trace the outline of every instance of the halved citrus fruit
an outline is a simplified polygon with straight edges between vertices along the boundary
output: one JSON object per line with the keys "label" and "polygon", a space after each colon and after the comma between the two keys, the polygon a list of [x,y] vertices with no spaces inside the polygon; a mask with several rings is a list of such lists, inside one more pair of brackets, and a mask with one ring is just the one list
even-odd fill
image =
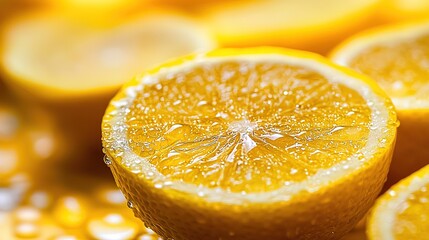
{"label": "halved citrus fruit", "polygon": [[336,49],[332,55],[332,59],[340,64],[348,66],[375,79],[392,99],[396,107],[401,125],[398,131],[398,140],[389,176],[389,182],[392,184],[405,177],[429,163],[429,150],[427,146],[427,136],[429,136],[429,42],[429,21],[417,24],[397,25],[374,29],[351,38]]}
{"label": "halved citrus fruit", "polygon": [[123,83],[143,69],[147,69],[168,59],[196,51],[214,48],[215,43],[205,29],[190,19],[177,13],[169,12],[151,12],[125,19],[98,23],[93,21],[87,22],[83,19],[77,19],[50,12],[38,12],[15,18],[7,24],[1,36],[1,56],[0,60],[6,83],[31,105],[38,105],[55,117],[59,125],[59,129],[67,139],[81,145],[74,150],[85,148],[88,142],[98,146],[100,137],[99,126],[104,111],[109,100]]}
{"label": "halved citrus fruit", "polygon": [[257,0],[255,1],[227,1],[207,7],[202,13],[203,18],[218,36],[220,42],[225,46],[234,47],[268,45],[272,45],[296,48],[315,51],[321,53],[325,53],[336,44],[349,35],[372,24],[380,0],[354,0],[350,1],[334,0],[321,1],[315,0],[294,1],[290,0]]}
{"label": "halved citrus fruit", "polygon": [[278,48],[252,48],[248,49],[223,49],[187,57],[165,64],[138,77],[124,86],[111,102],[104,117],[102,126],[104,152],[118,185],[124,193],[137,216],[164,238],[183,239],[332,239],[340,237],[352,228],[362,217],[372,204],[385,181],[396,134],[396,116],[391,102],[375,83],[356,73],[334,65],[316,54]]}
{"label": "halved citrus fruit", "polygon": [[368,223],[368,237],[372,240],[420,240],[427,239],[429,235],[429,165],[426,166],[395,185],[377,200]]}

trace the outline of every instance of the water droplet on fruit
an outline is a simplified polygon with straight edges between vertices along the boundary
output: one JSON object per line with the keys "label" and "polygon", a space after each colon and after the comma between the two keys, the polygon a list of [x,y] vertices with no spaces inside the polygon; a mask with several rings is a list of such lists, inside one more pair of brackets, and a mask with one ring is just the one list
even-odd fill
{"label": "water droplet on fruit", "polygon": [[128,208],[133,209],[134,207],[133,202],[131,201],[127,201],[127,206]]}
{"label": "water droplet on fruit", "polygon": [[205,196],[205,193],[202,191],[198,191],[198,196],[203,197]]}
{"label": "water droplet on fruit", "polygon": [[106,165],[108,165],[108,166],[112,164],[112,162],[108,156],[106,155],[104,155],[103,160]]}

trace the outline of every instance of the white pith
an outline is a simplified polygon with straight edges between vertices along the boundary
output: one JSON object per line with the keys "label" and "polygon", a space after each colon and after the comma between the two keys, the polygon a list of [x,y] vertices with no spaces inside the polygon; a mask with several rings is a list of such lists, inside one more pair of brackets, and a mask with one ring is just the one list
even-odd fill
{"label": "white pith", "polygon": [[[146,75],[142,77],[139,85],[126,88],[126,97],[111,103],[116,107],[117,112],[113,117],[109,123],[113,129],[121,129],[112,132],[112,139],[119,139],[113,143],[112,149],[123,149],[122,161],[133,162],[136,160],[140,161],[142,168],[153,173],[150,177],[152,182],[166,183],[164,176],[159,173],[155,167],[143,158],[132,152],[127,140],[126,131],[125,115],[127,110],[133,102],[138,92],[143,90],[145,85],[149,85],[157,83],[159,78],[175,72],[190,68],[201,63],[210,63],[226,61],[238,61],[261,62],[283,63],[293,66],[299,66],[314,70],[327,78],[330,82],[343,84],[357,91],[367,102],[372,114],[371,118],[372,129],[369,134],[367,143],[362,150],[365,159],[371,159],[378,149],[381,139],[389,139],[389,132],[384,130],[388,127],[389,111],[385,105],[385,98],[376,94],[364,83],[340,71],[322,63],[312,59],[304,57],[294,57],[277,54],[258,54],[254,55],[249,54],[245,55],[232,57],[207,57],[203,55],[192,60],[177,66],[163,68],[155,74],[151,75]],[[329,169],[320,170],[314,175],[301,182],[293,182],[288,185],[273,191],[262,193],[252,193],[244,194],[227,192],[219,188],[214,189],[181,182],[170,182],[164,185],[165,188],[173,189],[196,196],[196,195],[203,196],[207,201],[222,202],[226,203],[259,202],[288,201],[295,193],[304,190],[310,192],[314,192],[327,185],[329,182],[337,180],[346,175],[359,169],[365,162],[358,159],[357,154]],[[141,176],[143,181],[148,176]]]}

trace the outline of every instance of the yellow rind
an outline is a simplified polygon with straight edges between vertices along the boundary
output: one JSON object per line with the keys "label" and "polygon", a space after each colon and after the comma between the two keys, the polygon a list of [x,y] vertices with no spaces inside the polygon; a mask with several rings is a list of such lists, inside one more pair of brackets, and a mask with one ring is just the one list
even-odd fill
{"label": "yellow rind", "polygon": [[[389,160],[392,154],[391,149],[380,157],[380,161],[374,161],[353,174],[345,177],[329,186],[321,189],[316,193],[304,192],[286,202],[277,203],[274,205],[253,203],[238,205],[231,205],[219,203],[209,203],[200,198],[187,195],[177,191],[162,189],[156,189],[154,185],[133,174],[117,161],[113,161],[111,168],[117,184],[121,189],[127,199],[139,199],[133,202],[135,215],[143,221],[149,227],[163,237],[167,238],[195,240],[200,239],[210,240],[225,239],[236,239],[251,240],[270,239],[274,240],[287,239],[338,239],[352,229],[354,225],[364,216],[379,194],[389,167]],[[385,147],[393,149],[393,144]]]}

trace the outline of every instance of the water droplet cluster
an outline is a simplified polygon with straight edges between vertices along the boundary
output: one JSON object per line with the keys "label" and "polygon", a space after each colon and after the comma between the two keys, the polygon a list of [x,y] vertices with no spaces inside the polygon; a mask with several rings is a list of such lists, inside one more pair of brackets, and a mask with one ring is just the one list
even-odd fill
{"label": "water droplet cluster", "polygon": [[[224,62],[202,64],[186,71],[171,74],[137,92],[133,104],[124,111],[126,119],[123,126],[105,124],[105,128],[126,134],[131,150],[154,165],[158,171],[172,181],[182,181],[212,188],[221,188],[228,191],[246,193],[274,190],[289,183],[304,180],[313,175],[320,169],[325,169],[348,159],[359,151],[365,144],[370,130],[371,112],[366,102],[357,92],[340,84],[331,83],[323,76],[313,71],[281,64]],[[140,173],[142,168],[138,159],[124,160],[122,162],[136,173]],[[120,141],[104,134],[105,146],[112,142],[121,147]],[[120,160],[122,153],[118,150],[116,154]]]}
{"label": "water droplet cluster", "polygon": [[[78,184],[83,176],[63,176],[66,180],[68,188],[64,189],[62,177],[58,182],[52,180],[48,186],[34,181],[32,189],[23,192],[17,205],[0,214],[0,231],[5,239],[41,239],[64,240],[96,239],[100,240],[147,239],[162,240],[159,236],[151,230],[145,227],[141,221],[133,216],[133,212],[127,208],[127,201],[120,191],[111,184],[104,183],[100,184],[100,179],[94,178],[85,178],[85,186]],[[39,181],[45,176],[33,176]],[[128,206],[132,208],[132,204],[128,200]],[[0,186],[0,192],[5,190]],[[59,193],[58,189],[62,189]]]}

